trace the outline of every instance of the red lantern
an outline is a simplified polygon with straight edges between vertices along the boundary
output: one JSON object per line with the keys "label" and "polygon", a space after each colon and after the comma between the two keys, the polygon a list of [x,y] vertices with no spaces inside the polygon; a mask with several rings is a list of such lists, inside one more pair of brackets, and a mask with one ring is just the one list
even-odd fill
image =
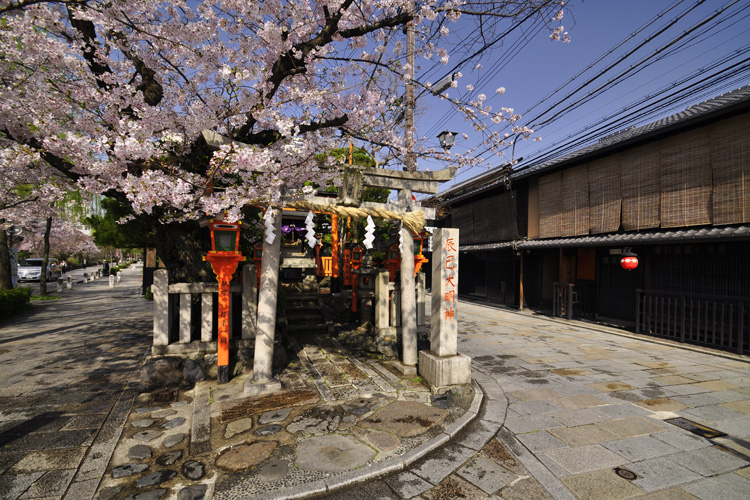
{"label": "red lantern", "polygon": [[636,254],[632,252],[628,249],[624,249],[626,250],[622,252],[620,263],[621,267],[626,270],[632,270],[637,268],[639,262]]}

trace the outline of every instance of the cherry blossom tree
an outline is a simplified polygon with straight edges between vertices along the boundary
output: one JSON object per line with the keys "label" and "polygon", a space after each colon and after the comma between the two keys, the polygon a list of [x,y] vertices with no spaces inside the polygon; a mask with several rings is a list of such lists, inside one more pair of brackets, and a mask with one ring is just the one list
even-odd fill
{"label": "cherry blossom tree", "polygon": [[[400,168],[407,151],[397,118],[401,110],[403,89],[411,68],[406,64],[403,28],[408,22],[416,26],[418,57],[449,62],[451,47],[440,45],[458,19],[476,20],[479,35],[463,42],[482,50],[512,25],[534,16],[549,24],[552,39],[565,38],[561,22],[568,0],[193,0],[0,0],[0,161],[12,187],[32,178],[63,178],[84,192],[109,196],[132,206],[133,216],[152,218],[158,254],[176,278],[200,279],[207,269],[200,261],[206,235],[199,236],[196,219],[226,211],[230,220],[240,219],[245,205],[279,203],[280,197],[299,196],[310,182],[322,187],[337,182],[339,171],[335,159],[320,163],[318,153],[341,147],[344,135],[378,148],[378,164]],[[511,109],[491,110],[481,97],[464,103],[458,93],[446,92],[442,97],[451,101],[495,147],[501,148],[508,137],[485,124],[506,123],[512,135],[528,136]],[[227,138],[222,148],[210,147],[205,131]],[[445,153],[418,146],[418,154],[439,156]],[[474,159],[470,155],[452,157],[458,164],[470,164]],[[12,220],[0,207],[0,219]]]}
{"label": "cherry blossom tree", "polygon": [[[93,256],[100,252],[91,235],[83,231],[78,225],[68,220],[53,218],[49,236],[50,255],[61,261],[77,255]],[[41,255],[44,248],[44,235],[45,229],[44,225],[35,223],[27,228],[23,233],[24,239],[18,249],[27,251],[34,256]]]}

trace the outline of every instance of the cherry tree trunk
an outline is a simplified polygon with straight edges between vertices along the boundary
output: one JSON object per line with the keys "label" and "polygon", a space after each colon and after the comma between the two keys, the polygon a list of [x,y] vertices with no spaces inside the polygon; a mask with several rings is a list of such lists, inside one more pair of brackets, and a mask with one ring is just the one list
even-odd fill
{"label": "cherry tree trunk", "polygon": [[9,244],[9,238],[6,231],[0,231],[0,290],[7,290],[12,289],[12,282]]}

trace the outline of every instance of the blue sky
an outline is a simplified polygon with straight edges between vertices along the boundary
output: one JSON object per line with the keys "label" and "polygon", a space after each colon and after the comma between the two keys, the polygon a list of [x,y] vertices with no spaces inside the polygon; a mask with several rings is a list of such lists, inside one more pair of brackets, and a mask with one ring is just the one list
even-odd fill
{"label": "blue sky", "polygon": [[[463,66],[459,89],[463,90],[467,84],[475,84],[475,93],[487,94],[494,109],[507,106],[524,115],[523,124],[549,107],[552,111],[540,117],[540,122],[555,116],[555,121],[535,128],[535,134],[542,137],[542,142],[518,141],[513,159],[525,158],[517,167],[556,151],[571,141],[570,135],[578,138],[587,132],[584,128],[607,116],[612,116],[608,123],[589,129],[591,140],[633,126],[651,122],[684,109],[689,106],[750,83],[750,27],[750,0],[708,0],[704,2],[671,0],[589,0],[574,3],[572,15],[566,15],[563,23],[571,38],[570,44],[549,41],[549,30],[541,29],[525,46],[510,36],[504,46]],[[481,137],[463,119],[435,96],[426,94],[418,99],[417,136],[430,138],[434,146],[438,145],[437,135],[442,129],[469,134],[469,140],[458,139],[454,151],[463,151],[477,144]],[[510,154],[509,150],[504,158],[489,157],[485,166],[461,169],[453,182],[444,184],[442,190],[508,161]],[[461,58],[456,55],[447,66],[435,69],[425,61],[417,79],[435,82]],[[643,68],[625,80],[618,80],[595,97],[574,105],[572,103],[632,67]],[[636,48],[640,44],[644,45],[622,62],[569,98],[564,97]],[[419,170],[445,168],[446,164],[419,160]],[[454,37],[465,36],[468,28],[461,22],[450,26]],[[667,10],[665,14],[630,40],[629,36]],[[558,92],[553,92],[583,70],[581,75]],[[496,95],[495,88],[506,87],[505,95]],[[618,117],[632,117],[632,121],[616,123]],[[672,26],[666,26],[683,13],[684,17]],[[708,19],[724,7],[729,7],[713,19]],[[478,62],[484,66],[479,72],[473,69]],[[735,64],[734,74],[725,68]],[[585,144],[569,146],[576,150]],[[544,99],[537,107],[525,112]],[[492,67],[502,61],[502,67]]]}

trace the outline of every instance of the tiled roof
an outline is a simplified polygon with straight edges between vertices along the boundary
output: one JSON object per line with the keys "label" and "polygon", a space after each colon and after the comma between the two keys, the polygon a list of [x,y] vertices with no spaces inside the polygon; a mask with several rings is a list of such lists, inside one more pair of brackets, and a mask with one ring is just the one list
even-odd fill
{"label": "tiled roof", "polygon": [[613,246],[689,242],[704,242],[722,240],[750,240],[750,226],[746,225],[739,226],[713,227],[690,229],[676,229],[626,233],[545,239],[523,240],[476,245],[466,245],[460,246],[459,251],[485,251],[505,248],[526,249],[602,246]]}

